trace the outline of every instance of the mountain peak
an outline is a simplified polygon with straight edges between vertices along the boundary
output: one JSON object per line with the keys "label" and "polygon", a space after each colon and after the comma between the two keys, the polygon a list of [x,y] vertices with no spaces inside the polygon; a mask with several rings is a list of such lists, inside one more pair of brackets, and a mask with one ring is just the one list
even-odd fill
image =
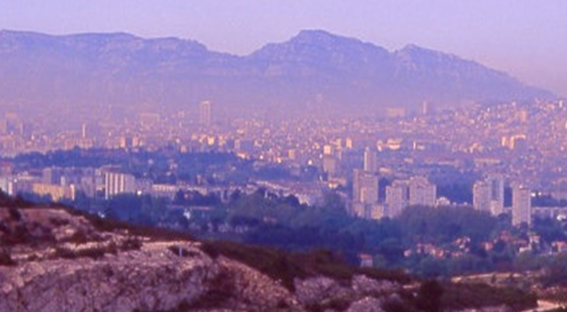
{"label": "mountain peak", "polygon": [[292,44],[299,44],[322,45],[328,45],[351,44],[351,45],[358,44],[365,45],[367,44],[358,39],[344,36],[337,35],[323,30],[301,30],[295,37],[291,38],[288,42]]}
{"label": "mountain peak", "polygon": [[412,43],[406,45],[400,50],[403,51],[430,51],[435,52],[435,51],[422,47]]}
{"label": "mountain peak", "polygon": [[310,29],[306,30],[302,30],[291,40],[296,39],[336,39],[340,37],[336,35],[326,31],[317,29]]}
{"label": "mountain peak", "polygon": [[303,30],[286,42],[281,43],[269,44],[249,56],[253,59],[268,60],[272,63],[275,62],[307,63],[315,65],[324,70],[328,70],[340,68],[343,70],[353,70],[357,71],[363,67],[363,65],[375,60],[380,62],[389,56],[386,50],[372,44],[363,42],[358,39],[337,35],[321,30]]}
{"label": "mountain peak", "polygon": [[419,46],[415,44],[408,44],[405,46],[400,50],[395,51],[394,53],[400,55],[409,55],[418,57],[423,56],[427,56],[427,55],[431,56],[442,57],[440,56],[455,58],[459,58],[453,55],[441,52],[431,49]]}
{"label": "mountain peak", "polygon": [[461,58],[455,55],[441,52],[423,47],[413,44],[408,44],[400,50],[395,51],[393,54],[402,66],[409,67],[415,69],[416,67],[431,68],[435,67],[440,69],[449,67],[455,69],[454,67],[459,67],[466,66],[470,68],[471,66],[476,68],[481,66],[475,62]]}

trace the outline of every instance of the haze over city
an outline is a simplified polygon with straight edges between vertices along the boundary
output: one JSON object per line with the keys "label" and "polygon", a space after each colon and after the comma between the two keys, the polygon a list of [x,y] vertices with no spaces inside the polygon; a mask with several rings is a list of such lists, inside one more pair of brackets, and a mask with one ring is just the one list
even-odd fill
{"label": "haze over city", "polygon": [[0,1],[0,311],[48,312],[57,311],[116,312],[148,311],[410,312],[566,312],[567,298],[567,50],[563,32],[567,29],[567,1],[339,0],[241,0]]}

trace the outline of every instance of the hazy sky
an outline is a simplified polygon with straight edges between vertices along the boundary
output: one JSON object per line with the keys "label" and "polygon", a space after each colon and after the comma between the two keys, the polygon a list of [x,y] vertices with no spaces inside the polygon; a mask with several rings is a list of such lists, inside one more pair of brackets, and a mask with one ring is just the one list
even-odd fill
{"label": "hazy sky", "polygon": [[238,54],[246,54],[269,42],[283,42],[296,34],[302,29],[323,29],[337,34],[355,37],[392,50],[399,49],[410,43],[461,56],[507,72],[525,82],[547,88],[561,95],[567,95],[567,1],[562,0],[278,0],[50,0],[0,0],[0,29],[28,30],[57,34],[121,31],[147,37],[175,36],[200,41],[213,50]]}

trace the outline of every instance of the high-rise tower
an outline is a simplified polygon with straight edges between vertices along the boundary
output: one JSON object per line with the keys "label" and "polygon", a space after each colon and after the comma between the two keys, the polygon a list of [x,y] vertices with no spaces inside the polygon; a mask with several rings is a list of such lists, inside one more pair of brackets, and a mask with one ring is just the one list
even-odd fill
{"label": "high-rise tower", "polygon": [[353,199],[355,202],[367,204],[374,204],[378,202],[378,177],[365,171],[362,171],[355,168],[353,176]]}
{"label": "high-rise tower", "polygon": [[490,209],[492,215],[497,216],[504,212],[504,180],[502,176],[498,175],[492,175],[488,177],[487,181],[490,187],[490,200],[491,198]]}
{"label": "high-rise tower", "polygon": [[515,226],[525,223],[529,226],[531,225],[531,191],[526,187],[522,185],[514,185],[512,189],[512,224]]}
{"label": "high-rise tower", "polygon": [[497,216],[503,213],[504,209],[504,180],[502,176],[498,175],[490,175],[485,180],[476,182],[473,187],[473,204],[476,209],[490,212],[492,215]]}
{"label": "high-rise tower", "polygon": [[133,175],[121,173],[110,172],[106,172],[104,176],[105,190],[105,199],[109,199],[114,196],[119,194],[128,193],[135,193],[135,178]]}
{"label": "high-rise tower", "polygon": [[376,158],[376,154],[374,150],[373,150],[369,147],[367,147],[364,152],[364,159],[363,168],[365,172],[374,173],[377,171]]}
{"label": "high-rise tower", "polygon": [[409,206],[435,206],[436,202],[436,186],[423,177],[416,176],[411,178],[408,180],[395,180],[392,184],[386,188],[386,201],[387,211],[386,216],[393,218],[401,214],[404,209]]}
{"label": "high-rise tower", "polygon": [[206,126],[210,126],[212,122],[212,105],[210,101],[209,100],[205,100],[200,103],[200,110],[199,121],[201,125]]}

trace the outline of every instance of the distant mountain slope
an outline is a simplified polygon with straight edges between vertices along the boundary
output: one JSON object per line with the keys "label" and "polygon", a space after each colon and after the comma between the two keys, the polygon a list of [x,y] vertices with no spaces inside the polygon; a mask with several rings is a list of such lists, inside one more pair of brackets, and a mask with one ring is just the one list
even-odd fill
{"label": "distant mountain slope", "polygon": [[[133,110],[170,111],[196,108],[199,101],[204,98],[213,99],[217,108],[235,112],[247,113],[251,111],[321,112],[363,114],[382,112],[385,107],[398,106],[414,109],[424,100],[443,106],[459,105],[464,100],[480,102],[490,100],[505,101],[552,97],[551,92],[527,86],[508,75],[460,58],[410,45],[392,53],[375,45],[317,30],[301,32],[287,42],[270,44],[247,56],[242,57],[210,51],[198,42],[173,38],[145,39],[122,33],[55,36],[26,32],[0,31],[0,104],[7,108],[25,111],[30,105],[38,113],[70,111],[89,114],[120,113],[127,114]],[[115,111],[108,111],[109,105]]]}

